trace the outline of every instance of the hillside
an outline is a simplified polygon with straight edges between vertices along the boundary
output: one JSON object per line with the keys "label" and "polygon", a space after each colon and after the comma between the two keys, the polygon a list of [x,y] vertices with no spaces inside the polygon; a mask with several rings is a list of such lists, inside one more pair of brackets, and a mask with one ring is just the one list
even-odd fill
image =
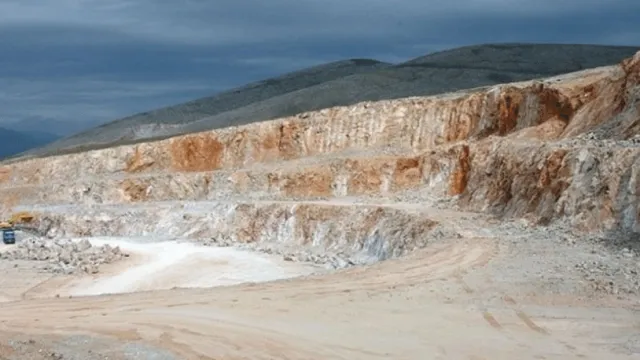
{"label": "hillside", "polygon": [[471,88],[532,79],[616,63],[622,59],[633,55],[639,48],[589,45],[517,44],[489,44],[459,48],[427,55],[400,64],[392,65],[371,60],[348,60],[299,71],[234,89],[214,96],[121,119],[64,139],[23,155],[42,156],[137,142],[143,139],[164,138],[169,136],[197,131],[240,125],[336,106],[350,105],[363,101],[373,101],[414,96],[424,96]]}
{"label": "hillside", "polygon": [[250,84],[211,96],[176,105],[134,115],[121,119],[87,130],[51,144],[40,151],[28,152],[34,154],[41,154],[56,150],[87,143],[98,143],[141,138],[146,138],[170,133],[175,127],[207,117],[246,106],[276,96],[312,86],[349,75],[374,71],[392,65],[387,63],[366,59],[351,59],[312,67]]}

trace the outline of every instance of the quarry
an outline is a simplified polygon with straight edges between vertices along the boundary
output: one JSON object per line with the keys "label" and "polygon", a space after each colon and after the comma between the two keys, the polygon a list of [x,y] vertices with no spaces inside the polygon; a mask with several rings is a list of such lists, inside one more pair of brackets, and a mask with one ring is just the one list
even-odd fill
{"label": "quarry", "polygon": [[[577,359],[640,359],[640,111],[640,52],[616,64],[532,80],[479,87],[436,95],[371,101],[305,112],[288,117],[94,149],[12,159],[0,163],[0,216],[6,218],[19,211],[34,215],[32,222],[17,231],[17,244],[0,246],[0,335],[0,359]],[[41,351],[27,358],[27,348]]]}

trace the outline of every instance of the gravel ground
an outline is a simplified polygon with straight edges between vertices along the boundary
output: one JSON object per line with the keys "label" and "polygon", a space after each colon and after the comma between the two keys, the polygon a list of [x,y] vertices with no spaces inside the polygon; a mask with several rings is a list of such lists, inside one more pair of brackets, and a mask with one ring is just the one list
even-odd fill
{"label": "gravel ground", "polygon": [[72,336],[64,337],[42,336],[37,337],[6,333],[2,334],[0,342],[0,360],[122,360],[175,360],[180,359],[169,352],[136,342],[122,342],[110,339],[85,336]]}
{"label": "gravel ground", "polygon": [[640,262],[636,252],[626,247],[612,246],[612,241],[605,233],[579,233],[572,230],[567,224],[558,223],[548,226],[533,226],[523,219],[502,222],[490,230],[493,236],[497,239],[508,255],[494,261],[477,273],[467,274],[471,278],[478,276],[488,276],[494,279],[495,286],[512,293],[516,288],[521,293],[543,293],[560,295],[564,294],[586,299],[595,299],[613,296],[619,300],[640,305],[640,279],[637,275],[640,271]]}
{"label": "gravel ground", "polygon": [[[561,222],[546,226],[533,225],[521,219],[491,224],[482,224],[476,229],[465,228],[459,224],[440,224],[429,235],[429,244],[433,245],[441,241],[463,237],[460,233],[466,233],[465,237],[473,236],[495,238],[511,254],[486,270],[507,288],[514,285],[520,285],[531,281],[532,274],[537,285],[556,294],[569,293],[589,297],[599,297],[607,295],[614,295],[621,299],[633,300],[640,304],[640,259],[639,242],[632,238],[600,232],[592,233],[580,233],[572,230],[570,226]],[[329,270],[337,270],[374,263],[376,259],[350,257],[348,254],[317,251],[310,249],[298,249],[280,244],[238,244],[224,238],[200,239],[199,243],[209,246],[232,246],[238,248],[280,255],[287,261],[309,262],[322,265]],[[472,222],[483,221],[473,217]],[[415,203],[420,199],[413,198]]]}

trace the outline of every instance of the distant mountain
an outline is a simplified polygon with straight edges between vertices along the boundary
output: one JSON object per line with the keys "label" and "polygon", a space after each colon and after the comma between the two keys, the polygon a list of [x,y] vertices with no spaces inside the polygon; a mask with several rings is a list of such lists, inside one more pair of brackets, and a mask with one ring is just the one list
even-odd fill
{"label": "distant mountain", "polygon": [[22,132],[30,132],[36,129],[46,129],[46,134],[52,134],[57,135],[60,137],[65,137],[70,136],[98,125],[96,122],[92,123],[85,120],[79,121],[54,119],[36,116],[23,118],[18,121],[11,123],[5,125],[5,128],[10,128],[10,129]]}
{"label": "distant mountain", "polygon": [[37,131],[27,132],[17,131],[0,127],[0,159],[48,144],[60,138],[60,136],[45,132]]}
{"label": "distant mountain", "polygon": [[185,124],[194,122],[200,119],[240,108],[277,96],[354,74],[371,72],[392,66],[392,64],[370,59],[349,59],[316,66],[253,83],[237,88],[221,92],[215,95],[172,106],[141,113],[101,125],[65,138],[40,149],[28,152],[26,154],[54,154],[62,150],[84,145],[88,142],[108,143],[134,140],[140,138],[146,138],[173,133]]}
{"label": "distant mountain", "polygon": [[21,155],[40,156],[81,151],[168,137],[180,134],[257,122],[335,106],[344,106],[360,102],[416,96],[425,96],[471,88],[552,76],[588,68],[615,64],[637,52],[640,47],[588,45],[538,44],[486,44],[458,48],[431,54],[395,65],[368,59],[352,59],[314,67],[257,82],[208,97],[135,115],[98,126]]}

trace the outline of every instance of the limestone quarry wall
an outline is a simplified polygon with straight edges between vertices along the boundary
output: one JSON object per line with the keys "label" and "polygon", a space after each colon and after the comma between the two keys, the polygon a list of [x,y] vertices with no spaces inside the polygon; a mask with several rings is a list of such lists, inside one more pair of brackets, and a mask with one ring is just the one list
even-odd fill
{"label": "limestone quarry wall", "polygon": [[125,208],[115,206],[97,209],[78,209],[71,207],[38,211],[38,220],[34,225],[41,233],[52,237],[61,236],[83,237],[88,236],[125,236],[129,237],[150,236],[158,239],[195,238],[205,241],[210,240],[219,244],[254,244],[273,249],[305,249],[342,254],[366,263],[392,258],[426,246],[439,222],[413,210],[373,206],[343,206],[316,204],[274,203],[243,203],[215,202],[211,203],[158,204]]}
{"label": "limestone quarry wall", "polygon": [[462,144],[412,157],[390,157],[337,160],[329,163],[269,172],[243,170],[232,173],[206,173],[149,175],[144,177],[81,182],[75,185],[55,184],[19,190],[3,190],[0,194],[6,198],[13,196],[16,202],[25,205],[72,203],[78,204],[131,203],[178,200],[214,200],[226,197],[260,200],[273,199],[307,200],[349,196],[377,196],[392,197],[401,192],[416,190],[435,198],[457,196],[458,202],[463,208],[512,217],[531,215],[535,221],[545,223],[555,218],[570,217],[576,224],[613,226],[624,215],[625,227],[639,229],[638,219],[635,215],[639,188],[640,149],[631,143],[603,148],[586,140],[569,142],[563,146],[539,142],[525,143],[503,139],[470,144]]}
{"label": "limestone quarry wall", "polygon": [[182,136],[160,141],[6,164],[0,170],[0,198],[6,210],[18,205],[70,203],[133,203],[170,200],[215,200],[225,196],[252,199],[309,199],[351,196],[392,196],[410,190],[438,198],[453,198],[460,207],[476,211],[488,211],[500,216],[525,216],[544,223],[560,218],[568,218],[577,226],[588,228],[621,226],[638,231],[638,147],[634,136],[640,133],[640,53],[617,66],[594,69],[542,81],[518,83],[441,96],[365,103],[308,113],[284,119]]}
{"label": "limestone quarry wall", "polygon": [[[198,172],[243,167],[253,164],[313,156],[357,148],[364,149],[385,146],[393,146],[422,151],[443,144],[495,135],[503,136],[514,131],[552,121],[547,136],[560,137],[571,119],[585,117],[585,109],[595,124],[601,120],[593,118],[591,110],[585,104],[611,93],[610,87],[620,88],[625,80],[625,73],[620,69],[586,71],[572,82],[522,83],[494,87],[479,91],[439,96],[363,103],[348,107],[337,107],[278,120],[193,134],[144,144],[123,146],[71,155],[28,160],[6,166],[0,170],[0,181],[14,185],[61,181],[73,181],[79,178],[118,173],[142,173],[164,171]],[[617,106],[616,102],[604,101],[609,104],[601,108],[604,118],[607,112],[604,108]]]}

